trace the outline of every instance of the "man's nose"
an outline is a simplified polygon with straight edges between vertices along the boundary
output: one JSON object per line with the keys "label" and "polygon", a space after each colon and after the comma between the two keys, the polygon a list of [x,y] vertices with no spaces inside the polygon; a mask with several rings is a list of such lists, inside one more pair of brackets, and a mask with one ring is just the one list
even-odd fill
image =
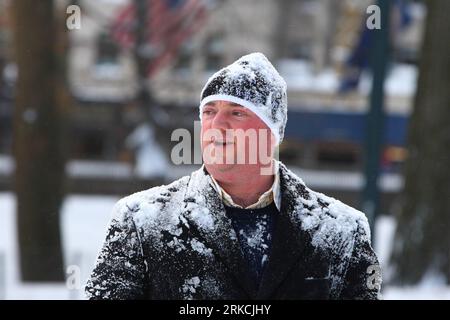
{"label": "man's nose", "polygon": [[229,121],[228,116],[226,112],[222,110],[219,110],[215,115],[212,121],[211,126],[212,128],[221,129],[228,129],[229,127]]}

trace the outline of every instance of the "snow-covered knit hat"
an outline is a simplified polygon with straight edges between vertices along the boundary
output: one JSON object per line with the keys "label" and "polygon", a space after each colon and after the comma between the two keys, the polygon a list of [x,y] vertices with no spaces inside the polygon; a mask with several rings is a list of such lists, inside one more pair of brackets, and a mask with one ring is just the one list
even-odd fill
{"label": "snow-covered knit hat", "polygon": [[247,108],[256,114],[270,129],[274,135],[278,144],[282,141],[287,120],[287,102],[286,83],[268,59],[261,53],[257,52],[243,56],[230,65],[220,70],[210,77],[201,93],[200,114],[201,120],[203,108],[208,102],[221,100],[236,103]]}

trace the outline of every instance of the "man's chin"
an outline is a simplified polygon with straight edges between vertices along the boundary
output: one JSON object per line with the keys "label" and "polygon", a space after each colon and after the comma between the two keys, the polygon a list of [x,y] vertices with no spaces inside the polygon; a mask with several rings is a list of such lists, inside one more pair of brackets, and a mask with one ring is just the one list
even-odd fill
{"label": "man's chin", "polygon": [[213,173],[214,172],[229,172],[236,168],[236,164],[228,164],[224,163],[226,164],[205,164],[206,167],[208,171],[209,172]]}

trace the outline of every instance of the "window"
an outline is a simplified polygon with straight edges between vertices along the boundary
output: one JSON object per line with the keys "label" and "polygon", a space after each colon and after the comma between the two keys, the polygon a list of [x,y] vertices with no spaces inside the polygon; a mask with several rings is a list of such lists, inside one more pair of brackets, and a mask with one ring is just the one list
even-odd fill
{"label": "window", "polygon": [[224,46],[223,35],[215,35],[208,38],[205,44],[206,60],[206,64],[205,66],[207,70],[217,70],[221,68],[223,63],[223,58]]}
{"label": "window", "polygon": [[177,72],[182,73],[189,73],[189,72],[191,65],[193,54],[194,45],[193,45],[192,41],[185,41],[181,46],[177,55],[176,60],[175,68]]}
{"label": "window", "polygon": [[102,33],[98,36],[97,45],[97,58],[96,63],[97,65],[102,64],[117,64],[119,51],[118,46],[115,44],[107,33]]}

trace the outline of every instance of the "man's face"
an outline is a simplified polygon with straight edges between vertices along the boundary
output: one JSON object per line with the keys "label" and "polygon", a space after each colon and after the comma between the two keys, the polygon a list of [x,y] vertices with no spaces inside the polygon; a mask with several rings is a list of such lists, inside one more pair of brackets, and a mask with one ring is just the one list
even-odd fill
{"label": "man's face", "polygon": [[225,101],[213,101],[204,106],[202,113],[202,119],[201,142],[203,159],[207,170],[218,180],[229,180],[244,170],[259,170],[263,166],[267,166],[271,163],[275,146],[275,138],[266,124],[254,113],[250,110],[240,105]]}

